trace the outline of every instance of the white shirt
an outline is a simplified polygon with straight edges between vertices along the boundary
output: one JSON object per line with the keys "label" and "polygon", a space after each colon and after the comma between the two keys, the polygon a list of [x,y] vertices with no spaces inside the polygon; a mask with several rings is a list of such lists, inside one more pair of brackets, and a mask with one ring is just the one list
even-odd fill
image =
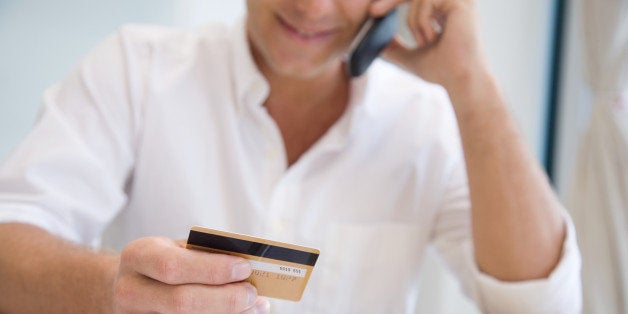
{"label": "white shirt", "polygon": [[456,120],[444,90],[409,75],[382,61],[377,61],[365,75],[351,82],[350,106],[344,116],[289,169],[280,131],[262,105],[270,89],[252,60],[242,24],[232,30],[213,26],[194,33],[156,27],[126,26],[99,45],[63,83],[45,92],[44,109],[35,128],[0,170],[0,220],[32,223],[69,240],[119,249],[134,238],[158,235],[185,239],[191,226],[196,225],[259,236],[319,248],[321,253],[301,302],[273,300],[273,313],[414,313],[419,269],[426,246],[433,243],[462,283],[464,290],[484,311],[494,313],[577,313],[580,305],[579,256],[572,224],[567,215],[568,231],[560,263],[548,279],[514,283],[504,283],[479,272],[472,256],[468,191]]}

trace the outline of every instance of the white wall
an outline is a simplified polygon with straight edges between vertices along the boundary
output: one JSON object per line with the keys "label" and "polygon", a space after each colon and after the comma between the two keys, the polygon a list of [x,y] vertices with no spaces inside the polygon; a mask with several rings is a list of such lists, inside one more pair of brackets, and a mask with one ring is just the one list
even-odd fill
{"label": "white wall", "polygon": [[[243,0],[112,0],[106,1],[80,0],[47,1],[41,0],[0,0],[0,159],[4,158],[26,133],[32,124],[44,88],[64,77],[70,69],[98,40],[124,22],[150,22],[188,26],[194,26],[210,20],[230,22],[239,17],[244,11]],[[490,63],[502,85],[505,94],[530,146],[538,157],[541,153],[547,83],[551,7],[551,1],[541,0],[485,0],[478,1],[482,35]],[[443,270],[431,255],[426,261],[419,305],[420,313],[477,313],[473,306],[461,296],[453,279]]]}
{"label": "white wall", "polygon": [[549,80],[551,48],[551,31],[553,20],[553,1],[541,0],[513,0],[509,1],[493,0],[478,1],[482,36],[490,63],[503,88],[505,94],[530,146],[540,159],[542,152],[546,113],[546,101]]}
{"label": "white wall", "polygon": [[0,0],[0,160],[4,159],[9,152],[29,130],[39,107],[43,89],[64,78],[83,55],[104,36],[114,31],[120,24],[131,21],[138,22],[173,23],[173,0],[69,0],[57,1],[35,0]]}
{"label": "white wall", "polygon": [[185,0],[178,0],[176,4],[175,22],[179,25],[186,26],[197,26],[209,21],[221,22],[230,24],[245,14],[245,5],[243,0]]}

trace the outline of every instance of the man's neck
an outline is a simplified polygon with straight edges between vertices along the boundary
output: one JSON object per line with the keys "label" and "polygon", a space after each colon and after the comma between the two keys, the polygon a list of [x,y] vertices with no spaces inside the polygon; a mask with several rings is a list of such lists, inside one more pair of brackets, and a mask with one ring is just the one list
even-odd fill
{"label": "man's neck", "polygon": [[272,73],[264,73],[270,85],[270,94],[264,104],[270,115],[276,122],[282,134],[287,155],[288,166],[292,164],[326,133],[329,128],[343,115],[349,100],[349,79],[340,65],[336,69],[332,69],[315,77],[303,79],[283,76]]}
{"label": "man's neck", "polygon": [[270,111],[282,111],[287,110],[291,111],[312,112],[323,110],[327,107],[332,106],[346,106],[347,97],[349,90],[349,79],[339,65],[338,67],[327,70],[313,77],[296,77],[283,75],[270,71],[263,71],[264,74],[270,85],[270,93],[264,105]]}

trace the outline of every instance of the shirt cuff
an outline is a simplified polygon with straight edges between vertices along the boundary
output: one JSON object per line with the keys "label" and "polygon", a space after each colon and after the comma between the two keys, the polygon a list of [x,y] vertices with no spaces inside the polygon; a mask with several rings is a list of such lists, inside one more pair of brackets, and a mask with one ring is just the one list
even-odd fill
{"label": "shirt cuff", "polygon": [[481,272],[477,266],[474,269],[481,306],[486,313],[563,313],[567,314],[580,313],[582,309],[582,292],[580,272],[581,268],[581,259],[576,239],[575,229],[571,219],[564,211],[564,218],[567,228],[560,261],[548,277],[543,279],[513,282],[505,282]]}
{"label": "shirt cuff", "polygon": [[5,223],[20,223],[29,224],[40,228],[52,234],[67,240],[78,243],[80,239],[80,236],[65,225],[46,211],[38,207],[26,205],[13,204],[10,206],[0,207],[0,224]]}

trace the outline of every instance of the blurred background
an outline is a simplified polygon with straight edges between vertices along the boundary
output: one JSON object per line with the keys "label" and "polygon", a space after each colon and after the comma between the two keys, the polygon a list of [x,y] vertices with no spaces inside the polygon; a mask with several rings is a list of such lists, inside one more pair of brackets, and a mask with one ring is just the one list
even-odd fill
{"label": "blurred background", "polygon": [[[490,63],[503,88],[506,97],[531,149],[550,174],[557,192],[574,216],[583,253],[586,307],[584,313],[628,313],[626,297],[628,293],[628,220],[628,166],[626,149],[628,122],[626,111],[626,41],[628,26],[625,21],[627,1],[617,0],[548,0],[478,0],[482,37]],[[244,0],[108,0],[0,0],[0,160],[4,159],[28,132],[37,116],[43,90],[66,76],[75,64],[99,41],[125,23],[155,23],[187,28],[210,22],[232,23],[244,15]],[[419,313],[478,313],[477,309],[458,292],[458,285],[440,265],[436,257],[429,254],[424,266],[419,305]],[[604,68],[614,73],[610,79],[601,79]],[[594,271],[601,275],[597,279],[587,274]],[[595,132],[595,126],[607,128]]]}

